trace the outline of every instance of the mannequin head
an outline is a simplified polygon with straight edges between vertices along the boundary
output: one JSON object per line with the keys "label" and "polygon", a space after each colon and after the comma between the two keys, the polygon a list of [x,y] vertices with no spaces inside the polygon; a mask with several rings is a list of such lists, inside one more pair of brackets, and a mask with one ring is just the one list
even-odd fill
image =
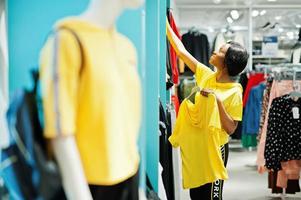
{"label": "mannequin head", "polygon": [[118,1],[122,1],[125,8],[134,8],[132,9],[140,7],[144,2],[144,0],[116,0]]}
{"label": "mannequin head", "polygon": [[132,9],[140,7],[144,2],[144,0],[90,0],[90,2],[88,8],[79,16],[80,18],[94,23],[104,28],[112,28],[116,22],[117,19],[120,15],[125,9],[132,8]]}
{"label": "mannequin head", "polygon": [[144,0],[90,0],[90,3],[95,3],[103,5],[109,5],[107,4],[115,5],[117,8],[117,6],[124,9],[129,8],[137,8],[141,6],[144,2]]}
{"label": "mannequin head", "polygon": [[211,57],[209,62],[216,67],[218,71],[222,71],[226,72],[229,76],[236,76],[240,74],[245,68],[247,64],[249,55],[248,54],[246,49],[238,43],[236,42],[230,41],[223,45],[218,52],[214,52]]}

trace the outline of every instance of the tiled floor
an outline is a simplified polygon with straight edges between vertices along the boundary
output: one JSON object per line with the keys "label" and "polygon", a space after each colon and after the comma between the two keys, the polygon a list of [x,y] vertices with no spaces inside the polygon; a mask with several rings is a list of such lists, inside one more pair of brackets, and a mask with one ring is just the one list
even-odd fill
{"label": "tiled floor", "polygon": [[301,193],[294,195],[287,195],[281,198],[281,195],[272,195],[270,191],[267,187],[267,173],[261,175],[257,173],[255,165],[256,157],[256,151],[245,151],[241,152],[235,151],[236,149],[232,149],[230,152],[228,164],[227,168],[229,173],[229,180],[226,181],[224,187],[224,200],[281,200],[282,198],[288,200],[301,200]]}

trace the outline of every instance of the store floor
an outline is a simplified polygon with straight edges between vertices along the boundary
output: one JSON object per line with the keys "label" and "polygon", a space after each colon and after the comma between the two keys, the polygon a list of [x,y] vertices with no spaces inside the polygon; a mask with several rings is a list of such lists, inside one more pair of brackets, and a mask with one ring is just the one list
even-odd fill
{"label": "store floor", "polygon": [[[224,200],[281,200],[281,195],[272,195],[270,191],[267,187],[267,173],[262,175],[258,174],[255,166],[256,156],[256,151],[243,151],[239,148],[239,144],[230,144],[230,150],[229,159],[227,168],[229,173],[229,180],[226,181],[224,187]],[[297,193],[296,195],[287,195],[282,199],[290,200],[301,200],[301,193]]]}

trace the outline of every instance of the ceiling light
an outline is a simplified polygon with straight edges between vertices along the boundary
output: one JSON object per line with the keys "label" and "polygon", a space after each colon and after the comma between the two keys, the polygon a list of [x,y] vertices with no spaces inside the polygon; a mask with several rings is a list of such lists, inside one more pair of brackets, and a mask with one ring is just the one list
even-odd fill
{"label": "ceiling light", "polygon": [[229,22],[230,24],[233,23],[233,19],[231,17],[227,17],[228,24]]}
{"label": "ceiling light", "polygon": [[212,27],[208,27],[208,31],[212,33],[214,32],[214,29]]}
{"label": "ceiling light", "polygon": [[232,18],[235,20],[237,20],[239,17],[240,16],[238,11],[236,10],[232,10],[230,13]]}
{"label": "ceiling light", "polygon": [[274,18],[278,21],[283,17],[281,16],[277,16]]}
{"label": "ceiling light", "polygon": [[278,0],[266,0],[269,2],[276,2]]}
{"label": "ceiling light", "polygon": [[217,4],[221,3],[221,0],[213,0],[214,3]]}
{"label": "ceiling light", "polygon": [[257,10],[253,10],[252,12],[252,16],[255,17],[257,17],[259,15],[259,11]]}
{"label": "ceiling light", "polygon": [[292,32],[287,32],[287,35],[289,39],[293,39],[294,37],[294,33]]}
{"label": "ceiling light", "polygon": [[280,33],[284,31],[284,29],[283,28],[279,28],[278,30]]}
{"label": "ceiling light", "polygon": [[296,24],[296,28],[301,28],[301,24]]}
{"label": "ceiling light", "polygon": [[266,10],[262,10],[260,13],[260,16],[262,16],[266,14]]}

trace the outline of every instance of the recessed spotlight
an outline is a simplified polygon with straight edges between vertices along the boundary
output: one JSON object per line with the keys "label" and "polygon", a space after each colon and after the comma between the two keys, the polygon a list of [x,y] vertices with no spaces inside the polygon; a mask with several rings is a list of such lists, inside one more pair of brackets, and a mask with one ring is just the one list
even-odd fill
{"label": "recessed spotlight", "polygon": [[301,24],[296,24],[296,28],[301,28]]}
{"label": "recessed spotlight", "polygon": [[278,30],[280,33],[284,31],[284,29],[283,28],[279,28]]}
{"label": "recessed spotlight", "polygon": [[236,10],[232,10],[230,13],[232,18],[235,20],[237,20],[239,17],[240,16],[238,11]]}
{"label": "recessed spotlight", "polygon": [[208,31],[212,33],[214,32],[214,29],[212,27],[208,27]]}
{"label": "recessed spotlight", "polygon": [[266,0],[269,2],[276,2],[278,0]]}
{"label": "recessed spotlight", "polygon": [[260,13],[260,16],[262,16],[266,14],[266,10],[262,10]]}
{"label": "recessed spotlight", "polygon": [[276,15],[275,20],[279,21],[282,17],[283,16],[277,16]]}
{"label": "recessed spotlight", "polygon": [[252,12],[252,16],[255,17],[257,17],[259,15],[259,11],[257,10],[253,10]]}
{"label": "recessed spotlight", "polygon": [[227,17],[228,24],[229,22],[230,24],[233,23],[233,19],[231,17]]}
{"label": "recessed spotlight", "polygon": [[293,39],[294,37],[294,33],[292,32],[287,32],[287,34],[288,38]]}

